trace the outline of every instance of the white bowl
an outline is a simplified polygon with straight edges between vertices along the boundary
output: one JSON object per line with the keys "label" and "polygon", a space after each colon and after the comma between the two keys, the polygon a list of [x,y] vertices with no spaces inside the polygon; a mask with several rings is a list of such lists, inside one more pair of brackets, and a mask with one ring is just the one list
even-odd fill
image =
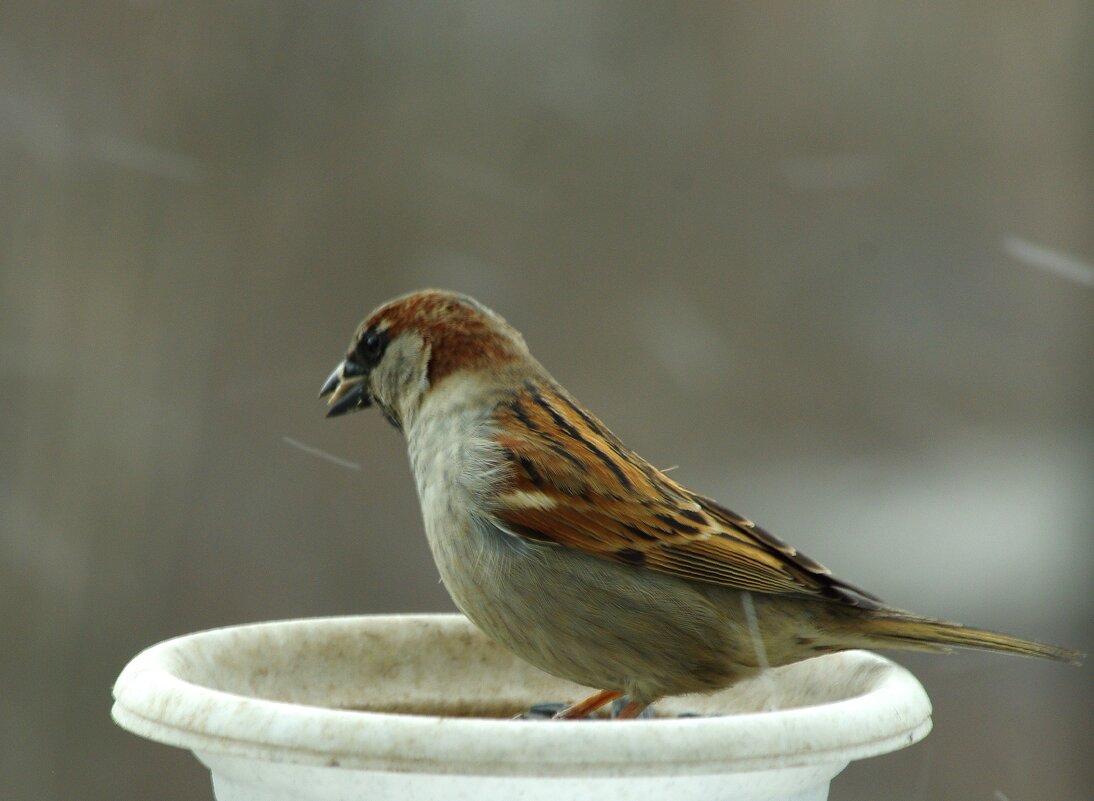
{"label": "white bowl", "polygon": [[[534,669],[485,637],[461,615],[394,615],[296,620],[223,628],[170,639],[141,652],[126,666],[115,683],[113,717],[120,726],[149,739],[190,749],[211,771],[218,801],[365,799],[372,801],[514,801],[649,799],[763,801],[824,801],[831,779],[852,760],[894,751],[922,739],[931,729],[930,702],[918,681],[901,667],[872,653],[857,651],[825,656],[788,666],[714,694],[667,699],[654,706],[660,719],[631,721],[517,721],[512,716],[540,701],[574,701],[592,692]],[[695,712],[706,717],[675,718],[679,712]]]}

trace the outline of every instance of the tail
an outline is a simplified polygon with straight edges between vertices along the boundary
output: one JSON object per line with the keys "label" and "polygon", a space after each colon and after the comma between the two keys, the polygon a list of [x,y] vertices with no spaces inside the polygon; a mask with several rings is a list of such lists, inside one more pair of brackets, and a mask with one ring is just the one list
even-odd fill
{"label": "tail", "polygon": [[1043,658],[1078,665],[1086,655],[1081,652],[1000,633],[968,627],[954,622],[921,617],[907,613],[887,611],[874,612],[845,621],[845,625],[840,627],[856,647],[908,649],[934,651],[948,651],[950,646],[964,647]]}

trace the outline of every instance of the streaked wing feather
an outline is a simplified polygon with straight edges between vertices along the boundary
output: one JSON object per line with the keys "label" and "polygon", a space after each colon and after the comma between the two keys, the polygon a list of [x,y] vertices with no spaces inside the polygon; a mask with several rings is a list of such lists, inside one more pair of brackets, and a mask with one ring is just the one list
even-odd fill
{"label": "streaked wing feather", "polygon": [[515,535],[694,580],[751,591],[821,597],[846,603],[872,606],[877,598],[832,576],[828,570],[773,535],[722,506],[677,484],[629,449],[591,414],[584,410],[557,385],[527,383],[495,410],[502,433],[496,439],[504,454],[510,480],[494,511],[501,526]]}

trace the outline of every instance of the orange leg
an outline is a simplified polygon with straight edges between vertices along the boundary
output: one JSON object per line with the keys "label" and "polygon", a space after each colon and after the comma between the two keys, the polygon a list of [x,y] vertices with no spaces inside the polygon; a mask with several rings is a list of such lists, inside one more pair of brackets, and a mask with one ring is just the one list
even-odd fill
{"label": "orange leg", "polygon": [[553,719],[581,719],[614,700],[623,696],[624,692],[603,690],[584,700],[567,707],[555,715]]}
{"label": "orange leg", "polygon": [[648,705],[648,704],[632,700],[627,703],[618,715],[618,719],[633,719],[638,717]]}

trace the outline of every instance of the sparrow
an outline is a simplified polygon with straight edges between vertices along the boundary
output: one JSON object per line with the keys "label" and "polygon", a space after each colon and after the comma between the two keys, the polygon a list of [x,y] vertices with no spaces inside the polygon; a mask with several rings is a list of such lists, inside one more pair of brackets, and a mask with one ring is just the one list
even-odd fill
{"label": "sparrow", "polygon": [[1079,663],[1082,655],[1072,650],[909,613],[848,582],[749,519],[678,483],[634,452],[567,391],[532,356],[521,335],[498,314],[466,295],[432,289],[414,292],[382,304],[357,327],[346,354],[321,388],[333,418],[373,406],[405,437],[429,545],[444,585],[458,608],[489,637],[545,672],[600,691],[563,709],[556,718],[582,718],[615,699],[626,698],[620,717],[632,718],[663,696],[719,690],[768,668],[857,647],[947,651],[954,645]]}

